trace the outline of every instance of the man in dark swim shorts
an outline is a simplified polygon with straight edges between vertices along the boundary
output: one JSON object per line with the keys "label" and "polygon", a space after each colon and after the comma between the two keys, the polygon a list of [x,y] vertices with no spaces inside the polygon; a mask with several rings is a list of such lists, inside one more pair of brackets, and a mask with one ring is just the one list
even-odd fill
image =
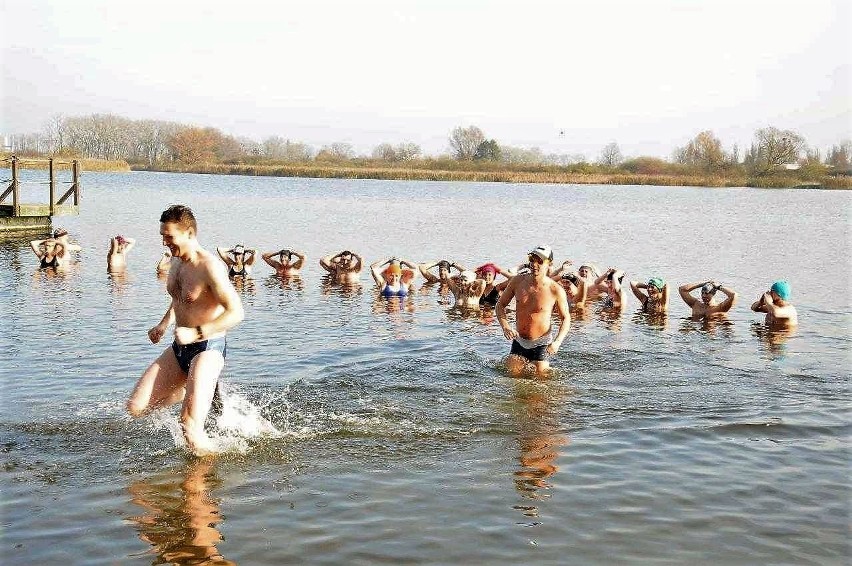
{"label": "man in dark swim shorts", "polygon": [[[547,246],[539,246],[528,252],[529,273],[523,273],[511,278],[506,288],[501,295],[496,308],[497,317],[506,338],[513,340],[507,364],[510,374],[519,375],[528,361],[534,364],[537,375],[545,375],[549,367],[548,357],[555,355],[566,336],[570,327],[570,316],[565,292],[560,284],[548,277],[549,267],[553,260],[553,251]],[[516,305],[516,328],[512,328],[507,319],[506,308],[514,298]],[[551,334],[551,322],[554,306],[562,320],[557,335],[554,339]]]}
{"label": "man in dark swim shorts", "polygon": [[196,237],[197,225],[191,210],[183,205],[172,205],[160,217],[160,233],[173,258],[167,281],[167,289],[172,299],[169,307],[159,324],[149,330],[148,335],[153,344],[160,341],[170,325],[174,323],[174,341],[142,375],[127,403],[128,410],[132,416],[141,416],[155,409],[182,401],[180,423],[188,448],[199,457],[216,451],[203,427],[216,395],[218,379],[223,368],[226,351],[225,332],[243,320],[244,313],[241,302],[221,262],[212,254],[202,248]]}

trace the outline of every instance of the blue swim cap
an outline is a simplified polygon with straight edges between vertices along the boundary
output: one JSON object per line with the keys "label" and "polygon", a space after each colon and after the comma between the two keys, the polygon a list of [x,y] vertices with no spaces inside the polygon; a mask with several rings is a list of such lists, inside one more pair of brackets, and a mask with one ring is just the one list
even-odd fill
{"label": "blue swim cap", "polygon": [[790,286],[788,282],[784,280],[780,280],[773,283],[770,290],[775,293],[783,300],[788,300],[790,296],[791,292]]}

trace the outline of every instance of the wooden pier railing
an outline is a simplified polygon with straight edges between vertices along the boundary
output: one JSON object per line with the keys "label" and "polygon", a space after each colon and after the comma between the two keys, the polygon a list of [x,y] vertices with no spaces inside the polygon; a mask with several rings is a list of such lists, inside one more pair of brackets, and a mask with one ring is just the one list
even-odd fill
{"label": "wooden pier railing", "polygon": [[[81,198],[81,186],[80,179],[81,169],[79,160],[60,161],[53,158],[45,159],[21,159],[13,155],[6,158],[0,159],[0,163],[7,163],[12,176],[4,181],[10,183],[0,195],[0,231],[41,229],[50,226],[50,217],[58,215],[78,215]],[[21,184],[48,185],[47,202],[23,202],[21,198]],[[20,169],[24,166],[36,165],[40,168],[47,163],[48,181],[24,181],[20,179]],[[59,182],[71,186],[57,199],[57,181],[55,172],[57,165],[70,165],[71,173],[71,181]],[[65,204],[69,199],[73,199],[70,204]],[[11,203],[6,202],[11,195]]]}

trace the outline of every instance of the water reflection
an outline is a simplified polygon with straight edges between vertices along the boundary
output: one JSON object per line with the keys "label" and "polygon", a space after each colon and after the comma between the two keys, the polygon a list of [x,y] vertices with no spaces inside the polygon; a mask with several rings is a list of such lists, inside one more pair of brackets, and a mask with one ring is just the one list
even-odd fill
{"label": "water reflection", "polygon": [[187,564],[236,564],[222,556],[216,546],[223,538],[217,527],[223,520],[219,507],[219,500],[211,496],[210,491],[220,483],[214,466],[215,458],[191,460],[178,474],[159,475],[134,482],[129,488],[132,502],[145,510],[145,514],[128,518],[136,525],[139,538],[152,546],[151,553],[155,553],[158,558],[154,563]]}
{"label": "water reflection", "polygon": [[652,329],[661,331],[666,329],[668,325],[668,317],[667,313],[649,313],[645,312],[641,309],[638,309],[631,318],[632,322],[638,324],[642,324]]}
{"label": "water reflection", "polygon": [[685,334],[696,332],[702,332],[712,336],[730,339],[734,337],[733,324],[726,315],[722,314],[709,318],[703,318],[699,320],[695,320],[691,316],[681,320],[680,331]]}
{"label": "water reflection", "polygon": [[119,271],[109,271],[108,273],[109,289],[112,294],[118,296],[123,295],[132,281],[132,279],[128,274],[126,270],[121,270]]}
{"label": "water reflection", "polygon": [[362,294],[362,287],[361,283],[342,283],[338,282],[330,275],[324,275],[321,279],[321,292],[323,296],[336,295],[341,297],[350,298]]}
{"label": "water reflection", "polygon": [[[560,469],[556,463],[560,455],[560,447],[565,446],[569,443],[568,437],[562,432],[559,415],[564,401],[564,394],[553,384],[522,380],[512,380],[512,396],[515,403],[515,415],[520,468],[514,472],[514,482],[517,492],[526,500],[541,501],[550,497],[552,476]],[[538,506],[532,503],[512,506],[528,517],[537,517],[539,513]]]}
{"label": "water reflection", "polygon": [[751,324],[751,333],[758,339],[759,343],[768,355],[773,358],[783,358],[786,353],[786,344],[788,340],[794,333],[794,329],[775,329],[771,328],[764,323],[753,321]]}
{"label": "water reflection", "polygon": [[271,290],[275,290],[279,289],[283,291],[298,291],[300,292],[304,290],[304,283],[300,275],[284,276],[273,274],[267,277],[264,281],[265,287]]}

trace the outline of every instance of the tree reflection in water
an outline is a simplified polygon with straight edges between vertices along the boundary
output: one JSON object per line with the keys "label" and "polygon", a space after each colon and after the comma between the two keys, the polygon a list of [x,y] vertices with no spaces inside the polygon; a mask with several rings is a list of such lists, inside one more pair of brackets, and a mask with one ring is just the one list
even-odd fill
{"label": "tree reflection in water", "polygon": [[[518,460],[521,466],[514,474],[515,487],[523,498],[540,501],[550,497],[549,491],[551,486],[548,479],[559,470],[556,462],[560,454],[560,447],[567,445],[569,441],[567,436],[561,430],[559,411],[563,405],[564,392],[551,383],[528,380],[516,380],[513,384],[513,392],[518,430],[517,437],[520,453]],[[526,517],[538,517],[538,507],[534,505],[515,505]]]}
{"label": "tree reflection in water", "polygon": [[185,564],[236,564],[221,555],[215,545],[223,539],[216,526],[223,520],[219,510],[219,501],[210,495],[210,489],[218,484],[213,457],[190,461],[183,470],[174,474],[163,474],[135,482],[129,488],[133,503],[145,509],[146,514],[129,518],[136,525],[140,539],[154,547],[150,551],[159,557],[154,563]]}

